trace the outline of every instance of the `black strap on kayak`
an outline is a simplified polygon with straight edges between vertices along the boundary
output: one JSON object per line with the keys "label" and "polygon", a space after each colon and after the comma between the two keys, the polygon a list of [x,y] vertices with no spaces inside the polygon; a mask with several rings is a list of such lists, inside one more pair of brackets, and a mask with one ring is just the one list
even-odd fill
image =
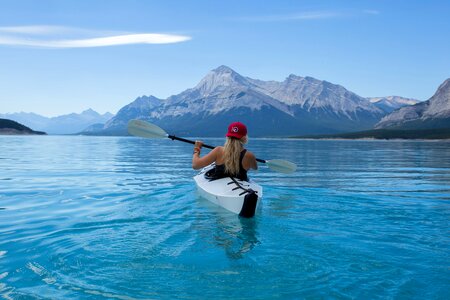
{"label": "black strap on kayak", "polygon": [[244,188],[235,178],[231,177],[232,181],[238,186],[232,190],[236,190],[238,188],[239,188],[245,191],[241,193],[240,192],[239,196],[246,194],[244,198],[244,202],[240,212],[239,215],[241,217],[250,218],[254,216],[256,208],[258,197],[257,192],[249,188],[249,189]]}

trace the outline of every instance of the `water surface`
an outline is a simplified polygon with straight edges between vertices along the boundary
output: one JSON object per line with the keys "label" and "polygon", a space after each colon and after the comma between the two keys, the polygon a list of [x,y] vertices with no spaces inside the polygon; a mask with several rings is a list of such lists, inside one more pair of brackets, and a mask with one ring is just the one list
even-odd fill
{"label": "water surface", "polygon": [[[300,167],[296,173],[288,175],[271,172],[263,166],[251,176],[264,187],[263,206],[254,219],[242,219],[215,206],[197,196],[192,178],[196,173],[189,167],[193,147],[179,142],[120,137],[0,136],[0,299],[141,299],[170,298],[194,299],[205,298],[303,298],[366,299],[370,298],[411,299],[448,299],[450,295],[450,227],[450,143],[430,141],[328,141],[253,139],[248,146],[260,159],[290,159]],[[223,139],[207,139],[208,144],[221,144]]]}

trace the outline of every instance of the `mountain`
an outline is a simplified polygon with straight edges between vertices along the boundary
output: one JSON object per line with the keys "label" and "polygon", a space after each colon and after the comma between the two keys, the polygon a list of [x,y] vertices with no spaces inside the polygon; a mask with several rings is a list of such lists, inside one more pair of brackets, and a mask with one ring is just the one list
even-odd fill
{"label": "mountain", "polygon": [[410,98],[406,98],[398,96],[389,96],[385,97],[375,97],[367,98],[369,101],[382,110],[387,113],[390,113],[395,110],[405,106],[414,105],[420,102],[419,100],[414,99]]}
{"label": "mountain", "polygon": [[89,126],[82,131],[77,134],[79,134],[88,135],[95,132],[100,131],[104,128],[105,124],[101,123],[96,123]]}
{"label": "mountain", "polygon": [[15,121],[7,119],[0,118],[0,135],[43,135],[47,134],[45,132],[35,131]]}
{"label": "mountain", "polygon": [[96,125],[96,127],[89,128],[82,133],[85,134],[90,134],[98,132],[102,132],[102,134],[109,134],[113,135],[118,134],[122,135],[127,134],[126,127],[129,120],[135,118],[147,118],[154,109],[162,104],[162,100],[157,98],[153,96],[141,96],[136,99],[131,103],[127,105],[120,109],[116,116],[112,118],[102,126]]}
{"label": "mountain", "polygon": [[420,139],[431,140],[446,139],[450,139],[450,128],[441,128],[437,129],[419,129],[413,130],[391,129],[376,129],[365,131],[335,134],[324,135],[298,136],[294,138],[322,139],[380,139],[384,140],[399,139]]}
{"label": "mountain", "polygon": [[52,118],[50,120],[46,127],[47,132],[54,134],[68,134],[77,133],[83,131],[87,127],[94,124],[99,123],[104,123],[108,121],[113,115],[108,113],[101,115],[93,110],[92,109],[88,109],[79,114],[73,113]]}
{"label": "mountain", "polygon": [[1,117],[13,120],[40,131],[44,131],[50,134],[70,134],[77,133],[84,130],[84,129],[93,124],[100,123],[104,123],[113,117],[113,114],[107,113],[101,115],[91,109],[88,109],[79,114],[73,113],[65,115],[49,118],[32,113],[26,113],[0,114]]}
{"label": "mountain", "polygon": [[401,108],[382,118],[380,122],[376,124],[375,129],[423,129],[446,128],[450,128],[450,77],[441,84],[434,95],[429,100],[410,106]]}
{"label": "mountain", "polygon": [[242,76],[227,66],[221,66],[209,72],[195,87],[165,99],[143,96],[121,109],[97,134],[126,134],[126,124],[131,118],[143,119],[154,123],[175,134],[190,136],[222,136],[229,122],[238,120],[247,124],[251,136],[288,136],[301,134],[332,133],[369,129],[381,119],[386,113],[366,99],[355,94],[341,86],[309,77],[290,75],[283,82],[271,81],[264,81]]}
{"label": "mountain", "polygon": [[18,113],[0,114],[0,118],[4,118],[16,121],[17,122],[25,125],[31,128],[35,128],[37,130],[41,130],[45,127],[48,122],[49,118],[33,113],[29,113],[22,112]]}

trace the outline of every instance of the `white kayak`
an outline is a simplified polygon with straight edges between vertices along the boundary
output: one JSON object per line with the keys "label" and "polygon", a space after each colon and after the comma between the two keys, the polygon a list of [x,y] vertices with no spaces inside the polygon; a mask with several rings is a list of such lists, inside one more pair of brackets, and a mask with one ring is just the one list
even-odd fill
{"label": "white kayak", "polygon": [[[244,181],[234,178],[227,177],[219,179],[212,180],[205,177],[206,172],[214,168],[214,165],[209,165],[201,170],[199,174],[194,177],[200,196],[232,212],[245,217],[252,217],[259,205],[263,194],[262,187],[253,181]],[[248,196],[253,193],[252,197]],[[254,197],[255,194],[258,197]]]}

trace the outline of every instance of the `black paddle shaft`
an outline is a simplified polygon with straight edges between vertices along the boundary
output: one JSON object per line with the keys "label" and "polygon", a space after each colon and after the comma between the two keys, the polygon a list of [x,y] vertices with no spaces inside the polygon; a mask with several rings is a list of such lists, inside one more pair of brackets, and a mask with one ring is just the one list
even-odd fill
{"label": "black paddle shaft", "polygon": [[[186,143],[195,144],[195,141],[190,140],[182,138],[172,135],[168,135],[167,137],[173,140],[176,140],[181,141]],[[216,147],[210,145],[204,144],[201,146],[206,148],[213,149]],[[256,161],[263,163],[267,163],[266,162],[265,160],[256,158]]]}

